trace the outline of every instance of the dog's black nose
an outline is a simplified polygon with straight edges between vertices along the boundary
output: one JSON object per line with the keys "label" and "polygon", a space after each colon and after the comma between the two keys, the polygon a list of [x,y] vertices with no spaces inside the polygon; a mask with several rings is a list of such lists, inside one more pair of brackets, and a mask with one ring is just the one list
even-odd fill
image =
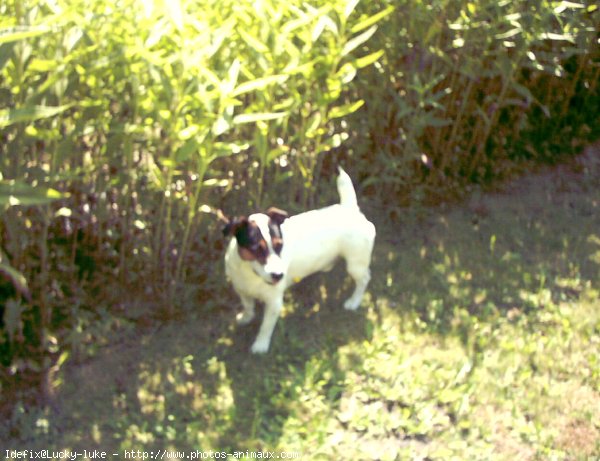
{"label": "dog's black nose", "polygon": [[270,274],[273,281],[274,282],[278,282],[283,278],[284,274],[282,273],[272,273]]}

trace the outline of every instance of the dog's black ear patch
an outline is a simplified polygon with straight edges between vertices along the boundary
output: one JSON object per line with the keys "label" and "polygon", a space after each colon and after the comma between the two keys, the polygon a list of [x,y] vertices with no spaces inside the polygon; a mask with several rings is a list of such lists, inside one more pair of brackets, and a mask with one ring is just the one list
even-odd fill
{"label": "dog's black ear patch", "polygon": [[232,236],[237,234],[240,228],[247,226],[248,222],[247,218],[243,217],[236,217],[228,221],[222,229],[223,236],[227,237],[228,236]]}
{"label": "dog's black ear patch", "polygon": [[285,211],[274,207],[270,207],[266,213],[268,217],[278,225],[281,225],[289,216],[289,214]]}
{"label": "dog's black ear patch", "polygon": [[262,237],[257,225],[253,222],[249,221],[247,217],[237,217],[232,220],[223,230],[225,236],[234,236],[236,239],[240,247],[253,248],[259,244]]}
{"label": "dog's black ear patch", "polygon": [[234,224],[232,220],[228,221],[230,222],[225,223],[223,227],[222,228],[222,233],[224,237],[230,236],[233,235],[233,226]]}

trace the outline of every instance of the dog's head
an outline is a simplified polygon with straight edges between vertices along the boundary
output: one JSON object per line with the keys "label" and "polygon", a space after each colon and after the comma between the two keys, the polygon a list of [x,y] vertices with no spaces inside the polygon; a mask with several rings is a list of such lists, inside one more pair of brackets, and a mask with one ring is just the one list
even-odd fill
{"label": "dog's head", "polygon": [[268,209],[266,213],[258,213],[245,217],[240,217],[228,220],[222,231],[225,236],[234,236],[237,242],[237,250],[241,259],[250,263],[254,272],[269,284],[276,284],[285,277],[286,266],[281,258],[284,243],[282,238],[281,225],[289,215],[284,211],[273,207]]}

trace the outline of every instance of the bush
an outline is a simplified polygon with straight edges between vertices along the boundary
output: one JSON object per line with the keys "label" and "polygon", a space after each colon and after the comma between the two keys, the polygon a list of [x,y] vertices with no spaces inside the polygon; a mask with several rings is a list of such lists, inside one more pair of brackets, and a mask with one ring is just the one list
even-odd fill
{"label": "bush", "polygon": [[[0,146],[2,270],[8,277],[0,342],[3,361],[19,368],[48,369],[48,353],[57,353],[67,341],[76,344],[89,336],[80,333],[95,318],[118,319],[127,293],[139,292],[161,300],[169,317],[185,302],[186,279],[198,258],[190,251],[201,226],[201,213],[219,204],[217,199],[207,205],[209,197],[219,196],[235,182],[247,181],[252,202],[261,205],[267,171],[288,180],[290,195],[307,204],[313,200],[312,192],[303,186],[319,180],[318,154],[339,145],[346,135],[336,131],[331,121],[345,117],[363,105],[361,100],[341,101],[343,90],[352,82],[358,70],[375,62],[382,53],[363,54],[358,50],[375,32],[378,18],[355,14],[356,2],[324,2],[311,5],[301,2],[148,2],[127,1],[25,2],[15,0],[0,7],[0,87],[2,142]],[[302,178],[290,178],[290,171],[300,171]],[[27,357],[21,365],[13,359]]]}
{"label": "bush", "polygon": [[444,0],[431,2],[378,2],[368,4],[375,12],[393,4],[397,8],[381,25],[377,34],[367,45],[373,49],[385,49],[385,55],[376,66],[363,73],[356,86],[358,93],[367,103],[364,110],[354,115],[352,137],[360,141],[353,151],[363,159],[360,168],[378,196],[391,202],[405,202],[423,189],[433,198],[451,193],[472,182],[485,182],[502,175],[508,161],[527,159],[538,161],[556,161],[560,154],[576,152],[586,140],[598,138],[597,109],[599,105],[597,46],[598,9],[595,2],[506,2],[486,1],[457,2]]}
{"label": "bush", "polygon": [[202,214],[231,202],[229,191],[242,185],[251,206],[260,207],[267,201],[266,189],[275,191],[281,202],[302,208],[316,204],[316,187],[325,169],[326,152],[348,159],[367,191],[389,205],[405,203],[409,197],[445,194],[457,186],[498,176],[509,160],[554,158],[553,143],[558,135],[575,149],[585,136],[597,136],[598,66],[591,53],[596,49],[597,5],[568,2],[495,2],[486,0],[417,2],[299,1],[152,2],[95,0],[59,1],[9,0],[0,5],[0,271],[1,275],[0,359],[12,375],[26,369],[47,373],[52,363],[97,340],[91,325],[122,328],[127,297],[144,296],[163,306],[166,317],[176,314],[208,279],[201,261],[215,258]]}

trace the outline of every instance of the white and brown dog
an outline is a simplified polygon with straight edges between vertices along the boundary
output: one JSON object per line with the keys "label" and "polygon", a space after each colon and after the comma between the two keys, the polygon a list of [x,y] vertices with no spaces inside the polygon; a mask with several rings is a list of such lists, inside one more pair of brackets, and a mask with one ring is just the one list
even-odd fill
{"label": "white and brown dog", "polygon": [[251,349],[252,353],[264,353],[268,351],[272,334],[283,304],[283,298],[286,288],[314,272],[330,270],[339,257],[345,259],[348,272],[356,284],[353,294],[344,303],[345,309],[354,310],[358,308],[370,278],[370,262],[376,232],[374,226],[359,210],[355,191],[349,176],[340,167],[337,186],[340,197],[339,204],[289,217],[286,212],[272,207],[264,214],[258,213],[228,221],[223,230],[224,236],[233,236],[225,254],[225,264],[226,274],[240,297],[244,310],[237,317],[238,324],[247,324],[254,318],[255,300],[263,301],[265,305],[264,315],[259,333]]}

